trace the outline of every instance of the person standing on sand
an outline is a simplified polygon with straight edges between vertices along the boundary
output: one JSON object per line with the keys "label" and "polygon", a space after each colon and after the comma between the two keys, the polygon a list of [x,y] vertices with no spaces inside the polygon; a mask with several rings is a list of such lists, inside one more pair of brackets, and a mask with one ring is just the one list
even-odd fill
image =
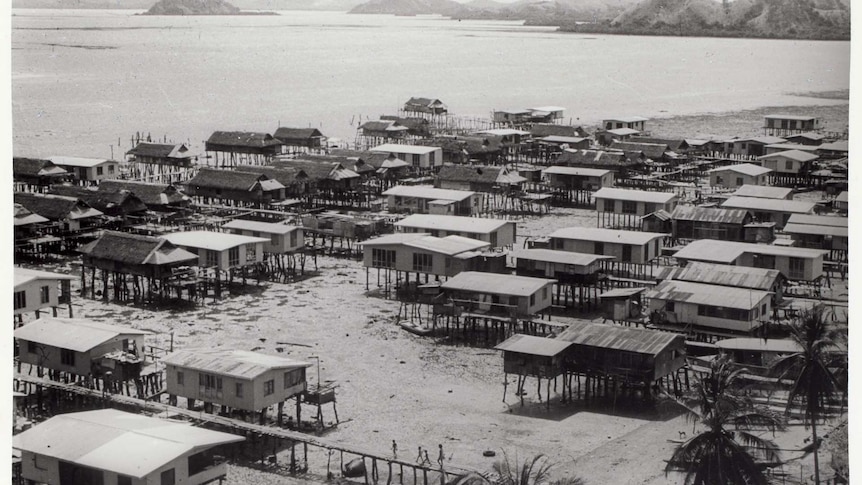
{"label": "person standing on sand", "polygon": [[397,458],[397,445],[395,440],[393,438],[392,443],[392,448],[393,456],[396,460]]}
{"label": "person standing on sand", "polygon": [[438,463],[441,468],[443,467],[443,464],[445,456],[443,449],[442,444],[438,444],[439,451],[438,458]]}
{"label": "person standing on sand", "polygon": [[427,449],[423,450],[424,453],[423,464],[425,464],[429,466],[431,465],[431,462],[428,453]]}
{"label": "person standing on sand", "polygon": [[420,445],[418,448],[418,453],[416,461],[418,463],[421,465],[422,463],[422,448]]}

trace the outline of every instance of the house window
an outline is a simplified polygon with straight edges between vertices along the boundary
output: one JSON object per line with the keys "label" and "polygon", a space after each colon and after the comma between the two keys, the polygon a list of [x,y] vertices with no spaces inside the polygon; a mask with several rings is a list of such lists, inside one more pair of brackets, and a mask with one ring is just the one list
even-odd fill
{"label": "house window", "polygon": [[594,241],[594,254],[599,255],[604,255],[605,246],[604,248],[604,242],[600,242],[596,241],[595,243]]}
{"label": "house window", "polygon": [[132,478],[128,476],[121,475],[117,475],[117,485],[132,485]]}
{"label": "house window", "polygon": [[562,250],[564,249],[564,241],[561,239],[554,239],[553,241],[553,245],[555,249]]}
{"label": "house window", "polygon": [[28,353],[33,354],[37,354],[38,352],[38,346],[35,342],[31,341],[27,341],[27,349]]}
{"label": "house window", "polygon": [[184,386],[184,372],[180,371],[176,371],[176,377],[177,385],[180,386]]}
{"label": "house window", "polygon": [[61,364],[69,366],[75,366],[75,352],[71,350],[67,349],[61,349],[60,354],[61,360]]}
{"label": "house window", "polygon": [[627,214],[637,214],[637,203],[634,201],[622,201],[622,213]]}
{"label": "house window", "polygon": [[432,255],[423,253],[413,253],[413,271],[420,272],[430,272],[432,268],[432,262],[433,260]]}
{"label": "house window", "polygon": [[547,300],[548,296],[548,288],[546,285],[542,290],[542,298],[543,300]]}
{"label": "house window", "polygon": [[281,235],[277,234],[272,234],[271,237],[271,244],[277,246],[281,244]]}
{"label": "house window", "polygon": [[804,279],[804,272],[805,268],[804,259],[793,257],[789,257],[789,277],[792,279]]}
{"label": "house window", "polygon": [[270,395],[274,393],[274,380],[270,379],[272,380],[265,381],[264,384],[264,396],[266,396]]}
{"label": "house window", "polygon": [[26,291],[19,291],[14,293],[14,301],[13,306],[15,310],[21,309],[26,307]]}
{"label": "house window", "polygon": [[736,184],[737,186],[741,186],[744,185],[744,181],[742,177],[737,177],[736,180]]}
{"label": "house window", "polygon": [[771,269],[775,269],[775,256],[770,255],[753,254],[753,266],[759,268]]}
{"label": "house window", "polygon": [[632,260],[632,246],[630,245],[623,245],[622,248],[622,261],[625,262],[631,262]]}
{"label": "house window", "polygon": [[299,385],[304,379],[304,369],[300,369],[296,370],[290,371],[284,373],[284,388],[287,389]]}
{"label": "house window", "polygon": [[396,251],[372,248],[372,266],[380,268],[394,268],[396,259]]}
{"label": "house window", "polygon": [[255,262],[256,260],[257,248],[256,244],[250,244],[246,246],[246,261],[249,262]]}
{"label": "house window", "polygon": [[531,294],[533,295],[530,295],[530,306],[536,305],[535,304],[535,294]]}
{"label": "house window", "polygon": [[764,302],[761,306],[761,315],[763,315],[765,317],[767,313],[767,304],[765,303]]}
{"label": "house window", "polygon": [[219,267],[220,254],[218,251],[212,250],[206,250],[206,263],[207,267]]}
{"label": "house window", "polygon": [[43,304],[49,303],[50,297],[49,290],[49,286],[44,286],[40,287],[40,302]]}
{"label": "house window", "polygon": [[785,162],[785,169],[788,171],[793,171],[793,161],[788,160],[788,161]]}
{"label": "house window", "polygon": [[108,173],[111,174],[115,173],[115,166],[113,165],[109,165],[108,168]]}
{"label": "house window", "polygon": [[238,382],[236,383],[235,384],[235,391],[236,397],[242,398],[243,396],[243,383]]}
{"label": "house window", "polygon": [[199,378],[200,393],[206,396],[212,397],[214,396],[220,398],[222,397],[222,391],[223,385],[222,378],[220,377],[208,374],[200,373]]}
{"label": "house window", "polygon": [[716,176],[716,184],[719,185],[723,184],[723,180],[721,176]]}
{"label": "house window", "polygon": [[603,201],[603,211],[606,212],[614,212],[615,210],[615,200],[605,199]]}
{"label": "house window", "polygon": [[297,247],[298,243],[298,237],[299,231],[297,230],[293,230],[295,231],[290,232],[290,248]]}
{"label": "house window", "polygon": [[239,265],[239,247],[233,247],[228,249],[229,262],[229,266],[233,267]]}
{"label": "house window", "polygon": [[745,321],[749,321],[750,312],[747,310],[732,308],[704,305],[698,305],[698,315],[708,317],[728,320]]}
{"label": "house window", "polygon": [[96,171],[97,176],[99,176],[103,175],[104,171],[103,167],[98,167],[97,166]]}
{"label": "house window", "polygon": [[160,485],[175,485],[175,470],[172,468],[162,472],[160,478]]}
{"label": "house window", "polygon": [[646,203],[644,204],[645,210],[645,214],[650,214],[656,211],[656,204],[654,203]]}
{"label": "house window", "polygon": [[416,154],[413,154],[412,157],[412,162],[414,166],[418,167],[420,164],[420,155]]}
{"label": "house window", "polygon": [[252,231],[252,237],[260,237],[260,232],[258,231]]}
{"label": "house window", "polygon": [[432,166],[436,163],[435,162],[436,156],[435,158],[436,152],[431,152],[429,155],[429,161]]}
{"label": "house window", "polygon": [[665,305],[665,311],[671,313],[675,313],[675,302],[673,301],[667,301]]}

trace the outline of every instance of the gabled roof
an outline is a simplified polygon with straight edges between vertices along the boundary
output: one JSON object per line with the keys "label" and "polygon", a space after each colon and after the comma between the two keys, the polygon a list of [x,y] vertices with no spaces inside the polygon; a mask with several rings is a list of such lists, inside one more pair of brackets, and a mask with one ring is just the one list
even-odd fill
{"label": "gabled roof", "polygon": [[624,189],[607,187],[603,187],[593,194],[595,198],[631,201],[663,204],[668,202],[679,197],[676,194],[667,192],[649,191],[630,189]]}
{"label": "gabled roof", "polygon": [[54,221],[68,218],[74,220],[103,215],[103,213],[89,206],[78,198],[55,195],[16,192],[14,195],[14,202],[21,205],[28,210],[33,213]]}
{"label": "gabled roof", "polygon": [[148,206],[157,206],[177,204],[189,200],[189,197],[184,195],[172,185],[120,180],[104,180],[99,183],[99,190],[109,190],[113,191],[126,190],[137,196],[142,202]]}
{"label": "gabled roof", "polygon": [[262,148],[279,146],[283,143],[268,133],[252,132],[227,131],[214,131],[206,142],[208,144],[240,147],[257,148]]}
{"label": "gabled roof", "polygon": [[377,120],[375,121],[368,121],[359,126],[360,129],[367,131],[376,131],[399,132],[409,131],[408,127],[402,125],[394,120]]}
{"label": "gabled roof", "polygon": [[746,209],[754,211],[768,211],[788,213],[796,213],[807,214],[813,212],[816,202],[772,199],[755,197],[748,197],[732,196],[722,204],[722,208],[733,208]]}
{"label": "gabled roof", "polygon": [[441,254],[452,256],[467,252],[489,247],[490,243],[455,235],[451,235],[441,238],[428,235],[424,237],[410,240],[403,243],[406,246]]}
{"label": "gabled roof", "polygon": [[569,227],[556,230],[548,236],[552,238],[611,243],[644,245],[655,239],[667,236],[667,234],[650,232],[619,230],[602,228],[580,227]]}
{"label": "gabled roof", "polygon": [[273,167],[280,168],[288,168],[293,169],[305,175],[309,181],[338,180],[346,178],[355,178],[360,176],[356,172],[347,169],[338,161],[329,161],[332,159],[307,157],[309,158],[292,159],[280,158],[273,162]]}
{"label": "gabled roof", "polygon": [[568,144],[577,144],[583,142],[584,140],[588,140],[587,138],[549,135],[537,139],[541,141],[549,143]]}
{"label": "gabled roof", "polygon": [[145,142],[141,142],[125,154],[130,155],[157,158],[192,158],[192,155],[188,148],[185,144],[161,144]]}
{"label": "gabled roof", "polygon": [[277,163],[277,165],[270,166],[248,165],[240,165],[236,167],[237,171],[261,174],[272,180],[276,180],[284,186],[287,187],[297,182],[297,178],[300,174],[301,170],[293,167],[287,166],[281,163]]}
{"label": "gabled roof", "polygon": [[641,160],[629,158],[622,152],[612,152],[600,150],[582,149],[578,150],[568,149],[562,152],[555,162],[556,165],[577,166],[596,168],[598,167],[611,169],[635,166],[641,164]]}
{"label": "gabled roof", "polygon": [[615,350],[652,355],[657,355],[670,345],[684,349],[684,336],[668,332],[627,327],[617,325],[593,323],[585,321],[575,321],[565,330],[557,336],[557,340],[569,342],[575,345]]}
{"label": "gabled roof", "polygon": [[324,137],[321,131],[315,128],[301,128],[279,127],[272,136],[286,143],[298,141],[307,141],[313,138]]}
{"label": "gabled roof", "polygon": [[769,297],[770,292],[745,288],[740,288],[673,280],[665,280],[645,293],[646,298],[715,306],[748,310],[758,307],[763,299]]}
{"label": "gabled roof", "polygon": [[406,107],[426,107],[428,108],[436,106],[440,106],[445,107],[444,103],[438,99],[429,98],[421,97],[412,97],[403,105]]}
{"label": "gabled roof", "polygon": [[792,214],[787,221],[788,223],[817,226],[821,226],[842,227],[847,228],[849,225],[849,219],[846,217],[819,215]]}
{"label": "gabled roof", "polygon": [[764,145],[768,145],[784,143],[787,141],[783,138],[775,136],[756,136],[758,137],[743,138],[732,140],[735,143],[740,142],[755,143]]}
{"label": "gabled roof", "polygon": [[547,285],[552,283],[556,280],[512,275],[468,271],[459,273],[442,284],[441,288],[447,290],[456,290],[490,294],[494,294],[526,297],[535,293]]}
{"label": "gabled roof", "polygon": [[539,356],[552,357],[560,354],[569,348],[573,344],[570,342],[554,339],[523,334],[516,334],[494,347],[494,349],[509,352]]}
{"label": "gabled roof", "polygon": [[849,200],[849,196],[848,191],[845,190],[840,193],[839,194],[835,199],[835,201],[840,202],[848,202]]}
{"label": "gabled roof", "polygon": [[422,198],[436,200],[462,201],[474,195],[474,191],[468,191],[444,189],[439,189],[432,186],[420,185],[414,186],[395,186],[381,193],[387,196],[392,195],[397,196]]}
{"label": "gabled roof", "polygon": [[789,159],[801,162],[808,162],[820,158],[816,155],[799,150],[786,150],[788,151],[783,151],[765,155],[758,157],[758,160],[785,159]]}
{"label": "gabled roof", "polygon": [[800,138],[815,141],[819,141],[824,139],[825,135],[819,133],[813,132],[807,132],[791,135],[786,136],[787,140],[791,140],[795,138]]}
{"label": "gabled roof", "polygon": [[15,227],[41,223],[50,221],[47,218],[33,213],[22,205],[17,203],[13,203],[14,215],[13,219]]}
{"label": "gabled roof", "polygon": [[769,291],[777,280],[781,278],[781,274],[779,270],[700,262],[693,261],[678,270],[672,279],[691,282],[733,287],[757,289],[765,291]]}
{"label": "gabled roof", "polygon": [[238,219],[234,219],[222,226],[223,229],[236,229],[250,231],[255,231],[268,234],[277,234],[282,235],[287,234],[299,228],[298,226],[288,225],[281,223],[275,223]]}
{"label": "gabled roof", "polygon": [[715,168],[707,171],[709,173],[730,171],[739,173],[750,176],[757,176],[766,174],[772,172],[773,170],[762,167],[763,166],[747,163],[739,164]]}
{"label": "gabled roof", "polygon": [[110,409],[97,410],[57,415],[14,437],[13,448],[87,467],[142,479],[160,468],[185,455],[223,444],[244,441],[243,437],[231,434],[213,431],[193,426],[189,423],[166,420]]}
{"label": "gabled roof", "polygon": [[520,259],[555,263],[578,266],[588,266],[600,260],[607,259],[614,259],[614,256],[608,256],[555,250],[539,248],[533,249],[525,249],[514,251],[511,255],[516,259]]}
{"label": "gabled roof", "polygon": [[773,150],[785,151],[792,150],[797,150],[805,152],[816,152],[819,148],[819,146],[813,145],[805,145],[789,143],[781,143],[777,144],[766,145],[765,148]]}
{"label": "gabled roof", "polygon": [[817,149],[824,151],[836,151],[849,152],[849,142],[846,140],[841,140],[833,142],[821,144]]}
{"label": "gabled roof", "polygon": [[211,373],[247,379],[253,379],[269,370],[288,370],[311,367],[310,363],[285,357],[265,354],[257,352],[241,350],[206,348],[198,349],[185,349],[173,352],[162,358],[163,363],[170,365],[198,370]]}
{"label": "gabled roof", "polygon": [[777,114],[770,114],[763,117],[766,119],[791,120],[804,121],[816,120],[818,118],[814,116],[802,115]]}
{"label": "gabled roof", "polygon": [[709,207],[702,207],[678,205],[674,210],[671,216],[674,220],[696,221],[732,224],[743,224],[748,216],[748,211],[744,209],[732,209]]}
{"label": "gabled roof", "polygon": [[158,237],[140,235],[110,231],[105,231],[98,239],[86,244],[77,250],[82,253],[94,258],[110,260],[125,264],[146,265],[165,265],[181,263],[190,263],[198,260],[198,256],[174,245],[166,240]]}
{"label": "gabled roof", "polygon": [[270,180],[267,176],[261,173],[249,172],[234,170],[225,170],[209,168],[201,168],[195,176],[185,184],[189,187],[202,187],[231,190],[252,191],[259,186],[261,181]]}
{"label": "gabled roof", "polygon": [[95,167],[107,163],[117,163],[117,162],[110,160],[95,158],[72,157],[66,156],[51,156],[48,160],[59,166],[67,166],[87,168]]}
{"label": "gabled roof", "polygon": [[406,227],[417,228],[425,230],[442,230],[448,232],[459,232],[475,234],[489,234],[509,224],[514,224],[514,221],[509,221],[498,219],[459,216],[428,214],[413,214],[393,224],[396,227]]}
{"label": "gabled roof", "polygon": [[222,251],[245,244],[254,243],[268,243],[270,239],[217,232],[203,231],[184,231],[163,235],[165,239],[178,246],[182,246],[206,249],[217,251]]}
{"label": "gabled roof", "polygon": [[142,212],[146,210],[146,205],[134,194],[126,190],[115,188],[99,186],[97,190],[93,190],[83,187],[77,186],[55,185],[51,186],[50,190],[52,194],[71,197],[75,197],[92,207],[105,213],[109,213],[121,209],[125,212],[130,213]]}
{"label": "gabled roof", "polygon": [[609,148],[624,151],[630,151],[643,152],[648,158],[655,159],[661,158],[665,153],[672,150],[665,144],[643,143],[616,141],[616,139]]}
{"label": "gabled roof", "polygon": [[805,224],[787,223],[783,229],[783,233],[792,234],[817,235],[822,236],[849,237],[849,229],[846,227],[809,225]]}
{"label": "gabled roof", "polygon": [[75,276],[63,274],[24,268],[15,266],[13,276],[14,286],[16,289],[21,285],[38,280],[72,280],[76,279]]}
{"label": "gabled roof", "polygon": [[603,119],[603,123],[609,122],[609,121],[613,122],[634,123],[634,122],[649,121],[649,118],[638,116],[625,116],[621,117],[607,118]]}
{"label": "gabled roof", "polygon": [[633,136],[628,141],[632,142],[657,144],[666,145],[673,151],[686,150],[690,145],[686,139],[671,139],[642,136]]}
{"label": "gabled roof", "polygon": [[630,128],[615,128],[617,129],[606,130],[606,132],[616,136],[623,136],[632,135],[640,133],[641,131]]}
{"label": "gabled roof", "polygon": [[453,165],[446,165],[441,167],[437,175],[438,179],[444,181],[485,183],[483,184],[494,185],[497,181],[501,173],[505,172],[504,167],[484,167]]}
{"label": "gabled roof", "polygon": [[583,130],[578,127],[552,124],[533,124],[530,129],[530,133],[533,138],[539,138],[551,136],[583,139],[582,136],[584,134]]}
{"label": "gabled roof", "polygon": [[41,159],[14,157],[12,170],[13,176],[45,176],[62,177],[70,174],[64,169],[57,166],[49,160]]}
{"label": "gabled roof", "polygon": [[740,242],[704,239],[691,242],[675,253],[674,258],[685,260],[704,261],[718,263],[732,264],[744,253],[805,258],[817,258],[829,253],[824,250]]}
{"label": "gabled roof", "polygon": [[132,328],[101,323],[79,318],[72,319],[60,318],[40,318],[14,330],[14,338],[41,344],[72,350],[78,352],[86,352],[122,335],[147,335],[151,332]]}
{"label": "gabled roof", "polygon": [[750,185],[747,184],[740,187],[734,192],[731,194],[732,196],[751,197],[774,199],[786,199],[788,195],[793,194],[793,189],[789,188],[768,186]]}
{"label": "gabled roof", "polygon": [[430,153],[440,149],[439,147],[398,144],[383,144],[370,149],[371,152],[390,153],[413,154],[417,154],[421,155]]}
{"label": "gabled roof", "polygon": [[613,173],[610,170],[604,169],[575,167],[557,166],[551,166],[541,171],[546,174],[591,177],[601,177],[609,173]]}

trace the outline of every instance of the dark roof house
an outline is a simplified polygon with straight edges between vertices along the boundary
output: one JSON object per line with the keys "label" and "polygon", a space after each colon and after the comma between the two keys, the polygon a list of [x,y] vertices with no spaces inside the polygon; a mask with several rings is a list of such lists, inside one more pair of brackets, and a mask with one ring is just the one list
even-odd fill
{"label": "dark roof house", "polygon": [[140,198],[131,192],[117,187],[101,187],[97,190],[77,186],[53,185],[50,190],[52,194],[77,198],[94,208],[109,216],[125,216],[144,213],[147,208]]}
{"label": "dark roof house", "polygon": [[311,148],[318,148],[322,146],[323,142],[326,138],[321,131],[315,128],[301,128],[279,127],[275,132],[273,136],[287,146]]}

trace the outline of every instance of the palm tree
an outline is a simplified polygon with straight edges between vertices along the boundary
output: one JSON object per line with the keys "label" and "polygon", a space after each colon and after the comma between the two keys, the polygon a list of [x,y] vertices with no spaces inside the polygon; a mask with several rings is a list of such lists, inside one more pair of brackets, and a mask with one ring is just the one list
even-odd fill
{"label": "palm tree", "polygon": [[586,485],[582,479],[575,477],[568,477],[550,481],[550,470],[554,466],[545,455],[539,454],[521,462],[516,458],[512,462],[504,451],[504,458],[494,463],[492,474],[495,479],[493,483],[501,485]]}
{"label": "palm tree", "polygon": [[790,336],[799,346],[801,350],[775,361],[771,367],[771,374],[780,379],[788,379],[793,381],[788,393],[785,413],[789,415],[793,406],[798,402],[804,409],[803,422],[806,428],[811,427],[814,453],[815,483],[820,485],[819,468],[817,422],[824,416],[828,402],[832,399],[841,395],[843,386],[832,371],[833,358],[829,353],[834,347],[838,334],[835,330],[829,328],[823,306],[818,306],[801,314],[790,326]]}
{"label": "palm tree", "polygon": [[762,472],[758,459],[769,464],[780,463],[777,446],[774,442],[748,432],[755,427],[767,427],[773,430],[783,427],[782,417],[763,408],[755,407],[751,400],[739,394],[739,376],[747,370],[734,368],[732,362],[725,356],[719,356],[711,364],[710,371],[694,384],[693,393],[679,401],[689,412],[689,418],[700,422],[706,429],[678,446],[666,466],[666,471],[679,471],[685,474],[685,485],[766,485],[767,481]]}

